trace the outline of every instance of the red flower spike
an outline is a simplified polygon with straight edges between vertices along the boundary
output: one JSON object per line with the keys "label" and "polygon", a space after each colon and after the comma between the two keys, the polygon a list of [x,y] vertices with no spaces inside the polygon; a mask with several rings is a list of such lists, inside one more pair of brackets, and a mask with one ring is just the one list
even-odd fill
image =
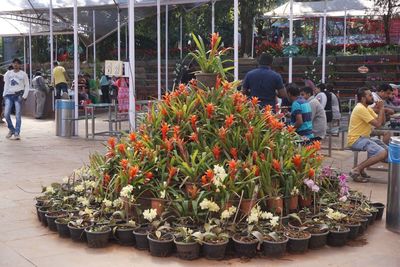
{"label": "red flower spike", "polygon": [[308,172],[308,174],[309,178],[313,178],[315,175],[315,170],[312,168],[310,168]]}
{"label": "red flower spike", "polygon": [[215,110],[215,106],[212,103],[208,103],[206,106],[207,117],[210,119],[211,119],[213,114]]}
{"label": "red flower spike", "polygon": [[258,166],[254,165],[253,164],[253,169],[255,176],[260,176],[260,170]]}
{"label": "red flower spike", "polygon": [[110,148],[111,149],[115,149],[116,141],[117,140],[113,137],[110,137],[107,142],[108,142],[108,144]]}
{"label": "red flower spike", "polygon": [[295,127],[291,125],[287,126],[287,129],[289,133],[291,133],[295,132]]}
{"label": "red flower spike", "polygon": [[272,166],[275,171],[280,172],[281,172],[281,165],[279,161],[275,159],[273,159],[272,162]]}
{"label": "red flower spike", "polygon": [[259,102],[259,101],[258,97],[252,97],[251,100],[251,102],[254,106],[258,104]]}
{"label": "red flower spike", "polygon": [[219,33],[212,33],[211,40],[211,46],[210,44],[211,48],[210,47],[211,51],[215,46],[217,42],[219,37]]}
{"label": "red flower spike", "polygon": [[132,179],[137,175],[139,171],[139,168],[136,164],[135,166],[131,166],[129,169],[129,175],[131,179],[132,177]]}
{"label": "red flower spike", "polygon": [[297,154],[294,157],[293,155],[293,160],[292,158],[293,163],[298,170],[301,167],[302,163],[302,159],[301,155]]}
{"label": "red flower spike", "polygon": [[253,151],[252,156],[254,164],[257,160],[258,156],[258,152],[257,151]]}
{"label": "red flower spike", "polygon": [[173,147],[173,141],[171,139],[167,139],[163,142],[165,143],[165,147],[168,152],[172,151]]}
{"label": "red flower spike", "polygon": [[260,155],[260,159],[264,161],[265,159],[266,161],[266,157],[265,154],[261,152]]}
{"label": "red flower spike", "polygon": [[226,139],[227,129],[226,129],[223,127],[221,127],[218,131],[218,135],[222,142],[225,142]]}
{"label": "red flower spike", "polygon": [[217,76],[215,87],[215,89],[218,89],[221,85],[221,80],[220,76]]}
{"label": "red flower spike", "polygon": [[118,150],[121,154],[125,154],[126,152],[125,144],[119,144],[118,146]]}
{"label": "red flower spike", "polygon": [[197,130],[196,125],[197,119],[197,115],[192,115],[190,118],[191,126],[193,130],[194,131],[196,132]]}
{"label": "red flower spike", "polygon": [[236,148],[231,148],[230,151],[231,154],[234,159],[237,160],[238,158],[238,149]]}
{"label": "red flower spike", "polygon": [[168,115],[168,114],[167,110],[163,107],[161,110],[161,113],[164,117]]}
{"label": "red flower spike", "polygon": [[232,114],[228,115],[230,116],[226,116],[225,125],[226,128],[229,128],[234,122],[234,115]]}
{"label": "red flower spike", "polygon": [[173,128],[174,134],[173,132],[173,137],[176,139],[178,139],[180,134],[180,127],[179,125],[175,125]]}
{"label": "red flower spike", "polygon": [[167,137],[167,133],[169,130],[169,125],[165,122],[163,122],[161,127],[162,139],[163,140],[165,140]]}
{"label": "red flower spike", "polygon": [[206,175],[203,175],[201,178],[201,182],[203,186],[209,183],[208,182]]}
{"label": "red flower spike", "polygon": [[193,132],[189,137],[190,140],[194,142],[198,142],[199,141],[198,138],[198,134]]}
{"label": "red flower spike", "polygon": [[122,159],[120,162],[120,164],[123,170],[126,171],[128,166],[128,160],[126,159]]}
{"label": "red flower spike", "polygon": [[233,159],[229,161],[228,164],[230,170],[232,171],[236,171],[237,167],[237,161]]}
{"label": "red flower spike", "polygon": [[213,177],[214,179],[214,174],[213,170],[209,169],[206,171],[206,176],[208,180],[208,181],[212,181]]}
{"label": "red flower spike", "polygon": [[319,151],[321,149],[321,145],[320,141],[315,141],[313,144],[314,147],[316,151]]}
{"label": "red flower spike", "polygon": [[137,138],[136,133],[135,132],[131,132],[129,136],[130,141],[132,142],[136,142]]}
{"label": "red flower spike", "polygon": [[221,151],[218,145],[215,145],[212,150],[214,156],[216,160],[219,160],[220,159],[220,155]]}

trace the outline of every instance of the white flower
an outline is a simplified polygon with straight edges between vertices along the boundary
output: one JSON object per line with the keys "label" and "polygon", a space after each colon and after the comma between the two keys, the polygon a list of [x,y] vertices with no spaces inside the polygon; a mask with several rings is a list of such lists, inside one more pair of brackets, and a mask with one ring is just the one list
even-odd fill
{"label": "white flower", "polygon": [[299,195],[299,189],[295,186],[294,186],[291,192],[291,194],[292,196]]}
{"label": "white flower", "polygon": [[119,199],[115,199],[113,202],[113,206],[116,208],[118,208],[122,207],[123,203],[121,199],[117,198]]}
{"label": "white flower", "polygon": [[209,210],[211,212],[218,212],[220,209],[220,207],[214,202],[207,200],[209,199],[204,199],[200,204],[201,209],[204,210]]}
{"label": "white flower", "polygon": [[215,186],[218,187],[222,186],[225,187],[225,186],[223,183],[225,179],[227,176],[227,174],[223,166],[218,165],[214,165],[214,170],[213,168],[214,175],[215,175],[213,180],[212,181]]}
{"label": "white flower", "polygon": [[79,193],[84,191],[85,189],[83,185],[82,184],[78,184],[80,185],[76,185],[74,188],[74,192],[75,191]]}
{"label": "white flower", "polygon": [[273,216],[270,221],[270,225],[273,227],[278,226],[279,224],[279,216]]}
{"label": "white flower", "polygon": [[247,219],[248,224],[257,223],[262,212],[261,211],[260,207],[257,205],[254,207],[253,207]]}
{"label": "white flower", "polygon": [[226,220],[233,216],[236,213],[237,209],[235,206],[233,206],[225,210],[221,213],[221,220]]}
{"label": "white flower", "polygon": [[329,208],[327,210],[328,214],[326,216],[330,219],[337,221],[339,221],[344,218],[346,217],[346,215],[338,211],[334,211],[333,209]]}
{"label": "white flower", "polygon": [[160,190],[160,198],[164,199],[166,195],[166,190],[162,190],[161,192]]}
{"label": "white flower", "polygon": [[144,219],[149,220],[147,221],[151,222],[156,218],[157,214],[157,210],[155,209],[148,209],[143,211],[143,215]]}
{"label": "white flower", "polygon": [[265,220],[270,219],[272,219],[274,217],[272,213],[270,212],[261,212],[260,217]]}
{"label": "white flower", "polygon": [[105,207],[109,208],[112,207],[113,203],[111,200],[105,199],[104,199],[102,203],[106,206]]}
{"label": "white flower", "polygon": [[85,186],[88,188],[95,188],[96,186],[96,182],[94,181],[85,181]]}
{"label": "white flower", "polygon": [[132,185],[128,185],[124,187],[123,187],[120,193],[120,195],[121,197],[130,198],[133,190],[133,186]]}
{"label": "white flower", "polygon": [[69,178],[70,177],[66,176],[62,179],[63,183],[68,183],[69,182]]}
{"label": "white flower", "polygon": [[84,197],[78,197],[77,201],[83,205],[84,206],[89,206],[90,203],[88,199]]}
{"label": "white flower", "polygon": [[345,195],[339,198],[340,203],[341,202],[346,202],[347,200],[347,196]]}
{"label": "white flower", "polygon": [[52,186],[48,186],[47,188],[46,186],[45,194],[54,194],[55,192],[54,188]]}

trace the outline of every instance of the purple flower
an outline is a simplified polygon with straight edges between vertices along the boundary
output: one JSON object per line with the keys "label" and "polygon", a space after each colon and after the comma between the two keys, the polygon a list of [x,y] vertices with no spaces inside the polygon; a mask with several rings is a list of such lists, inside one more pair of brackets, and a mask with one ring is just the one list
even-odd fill
{"label": "purple flower", "polygon": [[314,181],[308,178],[307,178],[305,179],[304,180],[304,184],[308,185],[306,186],[309,187],[311,189],[313,185],[315,185]]}
{"label": "purple flower", "polygon": [[314,184],[311,188],[312,191],[315,192],[319,192],[320,189],[318,185]]}

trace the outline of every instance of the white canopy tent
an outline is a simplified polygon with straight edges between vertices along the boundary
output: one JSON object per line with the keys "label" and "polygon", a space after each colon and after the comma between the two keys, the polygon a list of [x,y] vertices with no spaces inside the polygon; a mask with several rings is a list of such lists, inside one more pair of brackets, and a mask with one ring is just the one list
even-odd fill
{"label": "white canopy tent", "polygon": [[[93,42],[87,46],[95,45],[98,40],[117,30],[118,34],[118,59],[120,59],[120,41],[119,32],[121,24],[121,19],[128,22],[129,34],[129,76],[130,80],[129,95],[130,102],[129,113],[131,129],[135,129],[135,75],[134,57],[135,53],[134,43],[134,21],[155,14],[153,7],[157,7],[158,65],[158,99],[161,99],[161,75],[160,20],[161,6],[171,9],[178,5],[185,5],[190,9],[194,7],[212,1],[212,18],[214,15],[214,5],[216,0],[76,0],[72,1],[68,0],[4,0],[0,6],[0,21],[11,25],[7,27],[0,27],[0,36],[15,36],[50,35],[51,51],[51,61],[53,61],[53,35],[69,33],[73,27],[74,41],[74,80],[78,79],[79,64],[78,47],[78,33],[87,35],[91,32],[93,36]],[[235,78],[238,79],[238,0],[234,0],[235,15],[234,40],[234,50]],[[78,94],[75,94],[75,118],[78,118]],[[96,20],[95,15],[100,13],[102,20]],[[78,83],[75,83],[74,92],[78,91]],[[211,19],[212,28],[214,28],[214,18]],[[114,26],[116,19],[119,27]],[[166,26],[166,36],[169,30]],[[87,41],[91,39],[87,36]],[[76,130],[78,125],[76,120]]]}
{"label": "white canopy tent", "polygon": [[[373,0],[331,0],[307,2],[296,2],[291,0],[275,9],[264,14],[264,18],[288,18],[290,27],[289,40],[289,45],[293,44],[293,18],[315,17],[319,17],[320,19],[318,39],[318,56],[320,52],[321,43],[322,41],[322,74],[321,81],[325,83],[325,77],[326,45],[326,24],[327,26],[326,17],[344,17],[344,52],[346,48],[346,38],[347,34],[346,27],[346,21],[348,16],[369,16],[377,14],[378,10],[376,10]],[[289,82],[292,82],[292,59],[290,56],[289,61]]]}

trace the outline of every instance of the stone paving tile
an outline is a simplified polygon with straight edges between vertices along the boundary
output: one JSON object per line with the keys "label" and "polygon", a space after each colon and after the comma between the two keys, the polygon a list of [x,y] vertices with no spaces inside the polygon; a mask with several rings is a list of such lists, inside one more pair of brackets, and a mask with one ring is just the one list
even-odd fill
{"label": "stone paving tile", "polygon": [[[378,223],[369,229],[366,236],[366,243],[362,246],[348,246],[341,248],[331,248],[327,247],[317,251],[311,251],[303,255],[287,255],[282,259],[277,260],[263,259],[254,259],[250,261],[235,259],[219,262],[209,261],[202,259],[191,262],[182,261],[174,257],[163,259],[150,257],[148,252],[139,251],[135,249],[112,245],[104,249],[88,249],[84,243],[75,243],[68,239],[62,239],[45,228],[41,226],[37,220],[34,204],[34,196],[41,191],[41,186],[54,182],[59,182],[74,169],[79,167],[88,160],[88,155],[95,151],[104,152],[104,147],[101,141],[107,138],[96,137],[96,141],[83,139],[84,131],[83,122],[80,126],[80,137],[68,138],[54,137],[54,121],[40,121],[23,118],[22,137],[21,142],[6,140],[3,136],[7,135],[7,128],[0,124],[0,266],[83,266],[87,267],[116,266],[207,266],[211,265],[222,266],[358,266],[375,266],[384,265],[385,267],[400,266],[400,236],[386,230],[384,221]],[[381,179],[379,183],[373,183],[361,184],[350,182],[351,187],[360,190],[368,196],[372,190],[371,200],[386,203],[386,195],[387,185],[381,182],[387,180],[387,172],[369,172],[373,176]],[[353,160],[353,153],[346,151],[333,151],[333,158],[326,158],[325,163],[346,171],[350,170]],[[100,130],[106,128],[106,124],[99,123],[96,127]],[[334,139],[334,146],[338,147],[338,139]]]}

